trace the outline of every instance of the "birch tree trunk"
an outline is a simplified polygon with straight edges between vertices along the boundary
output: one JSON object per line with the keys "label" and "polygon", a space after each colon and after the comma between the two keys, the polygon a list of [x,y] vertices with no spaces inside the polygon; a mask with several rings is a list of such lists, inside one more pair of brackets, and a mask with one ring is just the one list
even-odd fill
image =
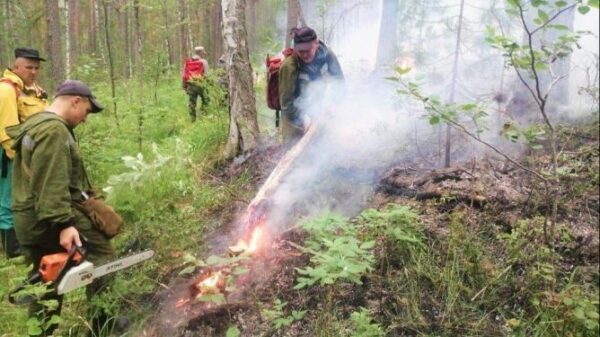
{"label": "birch tree trunk", "polygon": [[383,0],[382,12],[378,46],[377,54],[376,67],[379,68],[392,65],[395,59],[399,55],[399,51],[397,33],[398,22],[399,0]]}
{"label": "birch tree trunk", "polygon": [[61,40],[60,17],[60,12],[58,4],[58,0],[46,0],[46,18],[48,30],[46,48],[51,69],[51,75],[52,81],[51,88],[60,83],[65,79],[65,72],[64,74],[65,67],[63,59],[63,53]]}
{"label": "birch tree trunk", "polygon": [[259,139],[255,100],[252,77],[252,71],[249,59],[247,40],[247,34],[245,28],[245,0],[222,0],[223,24],[223,37],[227,68],[229,79],[230,111],[230,121],[229,136],[225,151],[225,158],[233,158],[239,154],[249,152],[257,147]]}

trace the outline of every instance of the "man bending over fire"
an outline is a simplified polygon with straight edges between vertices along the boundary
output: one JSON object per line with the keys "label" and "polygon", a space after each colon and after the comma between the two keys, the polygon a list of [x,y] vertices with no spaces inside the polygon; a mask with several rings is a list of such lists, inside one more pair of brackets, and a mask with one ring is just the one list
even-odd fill
{"label": "man bending over fire", "polygon": [[336,56],[322,41],[318,40],[316,32],[312,28],[303,27],[296,29],[292,32],[294,43],[294,53],[283,61],[279,74],[279,96],[283,119],[282,130],[284,143],[292,144],[302,137],[308,126],[308,121],[304,111],[300,111],[297,102],[298,98],[305,94],[310,84],[322,79],[331,78],[343,81],[344,76]]}

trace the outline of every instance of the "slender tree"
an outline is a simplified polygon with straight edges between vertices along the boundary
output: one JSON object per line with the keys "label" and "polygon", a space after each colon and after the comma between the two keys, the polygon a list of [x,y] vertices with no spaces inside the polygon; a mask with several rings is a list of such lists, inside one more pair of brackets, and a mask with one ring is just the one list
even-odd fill
{"label": "slender tree", "polygon": [[132,57],[133,57],[133,62],[136,72],[139,76],[143,76],[143,64],[142,55],[143,39],[141,27],[140,0],[133,0],[133,14],[134,36],[133,41],[134,49]]}
{"label": "slender tree", "polygon": [[163,37],[166,49],[167,49],[168,61],[168,65],[174,65],[176,58],[174,47],[173,39],[173,35],[170,31],[168,27],[171,27],[170,9],[168,5],[167,0],[161,0],[161,11],[163,22],[165,29],[163,29]]}
{"label": "slender tree", "polygon": [[80,2],[77,0],[68,0],[67,6],[68,18],[68,44],[69,62],[71,70],[77,65],[79,56],[80,23]]}
{"label": "slender tree", "polygon": [[210,22],[213,28],[211,32],[211,36],[209,45],[213,63],[217,61],[221,56],[224,52],[224,47],[222,38],[223,34],[223,20],[224,10],[221,1],[215,1],[212,7],[211,17]]}
{"label": "slender tree", "polygon": [[376,66],[379,68],[391,65],[396,57],[399,55],[399,51],[397,33],[398,20],[399,0],[383,0],[382,14],[379,37]]}
{"label": "slender tree", "polygon": [[226,158],[232,158],[239,154],[253,150],[257,147],[259,139],[255,100],[252,78],[252,71],[250,63],[247,42],[247,35],[245,27],[245,0],[223,0],[223,37],[229,81],[230,109],[230,124],[228,141],[225,151]]}
{"label": "slender tree", "polygon": [[52,83],[49,87],[53,88],[54,84],[62,82],[65,78],[65,66],[63,56],[63,51],[61,39],[60,18],[61,17],[59,7],[58,0],[46,0],[46,19],[48,30],[46,48],[51,69],[51,73]]}
{"label": "slender tree", "polygon": [[98,24],[97,26],[98,10],[96,0],[89,0],[88,19],[88,52],[93,54],[97,52],[97,38]]}
{"label": "slender tree", "polygon": [[129,78],[131,73],[131,65],[129,51],[130,51],[129,28],[129,7],[126,0],[118,0],[115,4],[115,9],[117,13],[120,36],[121,44],[124,57],[122,59],[122,72],[125,78]]}
{"label": "slender tree", "polygon": [[287,0],[287,23],[285,43],[286,48],[291,46],[291,41],[292,41],[290,32],[294,28],[298,27],[299,22],[301,15],[301,6],[298,0]]}
{"label": "slender tree", "polygon": [[[454,103],[455,97],[457,80],[458,76],[458,71],[460,51],[461,37],[463,25],[463,18],[465,1],[461,0],[458,21],[457,26],[456,39],[453,62],[452,74],[449,98],[449,103]],[[451,127],[448,123],[446,126],[445,155],[444,163],[445,167],[450,167],[451,157]]]}
{"label": "slender tree", "polygon": [[188,34],[189,32],[188,28],[189,24],[185,1],[183,0],[178,0],[179,21],[179,35],[180,49],[181,59],[186,58],[185,57],[189,52],[189,45],[188,47],[189,38]]}
{"label": "slender tree", "polygon": [[108,14],[108,0],[103,0],[102,5],[104,17],[104,28],[106,47],[108,61],[108,65],[111,84],[111,88],[113,107],[113,111],[117,127],[119,127],[119,121],[117,107],[116,93],[115,78],[113,57],[112,55],[111,40],[109,32],[109,22],[110,22]]}

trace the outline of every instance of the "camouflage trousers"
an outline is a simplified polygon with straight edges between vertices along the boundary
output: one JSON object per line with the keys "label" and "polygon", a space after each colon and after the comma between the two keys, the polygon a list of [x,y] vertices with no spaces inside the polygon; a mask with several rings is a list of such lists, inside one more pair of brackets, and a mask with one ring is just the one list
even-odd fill
{"label": "camouflage trousers", "polygon": [[196,112],[197,100],[199,96],[201,100],[202,107],[206,107],[208,104],[208,96],[205,89],[201,86],[197,86],[192,84],[188,84],[186,88],[186,92],[189,97],[188,105],[190,117],[194,120],[196,119]]}

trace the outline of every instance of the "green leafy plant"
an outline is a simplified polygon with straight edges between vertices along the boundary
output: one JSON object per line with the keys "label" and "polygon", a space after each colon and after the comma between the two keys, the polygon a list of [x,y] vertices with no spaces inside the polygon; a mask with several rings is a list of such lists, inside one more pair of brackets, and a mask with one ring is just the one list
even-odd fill
{"label": "green leafy plant", "polygon": [[370,251],[375,245],[375,241],[362,241],[358,236],[358,231],[345,219],[337,215],[326,214],[320,217],[304,222],[301,226],[309,233],[310,238],[306,240],[306,246],[305,251],[312,255],[311,262],[315,267],[296,268],[297,272],[303,276],[298,277],[298,282],[294,288],[300,289],[317,283],[321,285],[331,285],[339,279],[348,280],[358,284],[362,284],[360,279],[363,274],[371,270],[375,259]]}
{"label": "green leafy plant", "polygon": [[351,335],[353,337],[381,337],[385,336],[385,332],[383,328],[378,324],[373,322],[373,320],[369,312],[366,308],[361,308],[357,311],[353,312],[350,317],[354,330]]}
{"label": "green leafy plant", "polygon": [[283,302],[279,299],[276,299],[273,304],[270,308],[263,308],[260,313],[267,319],[272,322],[277,330],[289,326],[295,321],[301,320],[305,315],[307,311],[306,310],[300,311],[292,310],[289,316],[284,313],[284,308],[287,306],[288,302]]}

